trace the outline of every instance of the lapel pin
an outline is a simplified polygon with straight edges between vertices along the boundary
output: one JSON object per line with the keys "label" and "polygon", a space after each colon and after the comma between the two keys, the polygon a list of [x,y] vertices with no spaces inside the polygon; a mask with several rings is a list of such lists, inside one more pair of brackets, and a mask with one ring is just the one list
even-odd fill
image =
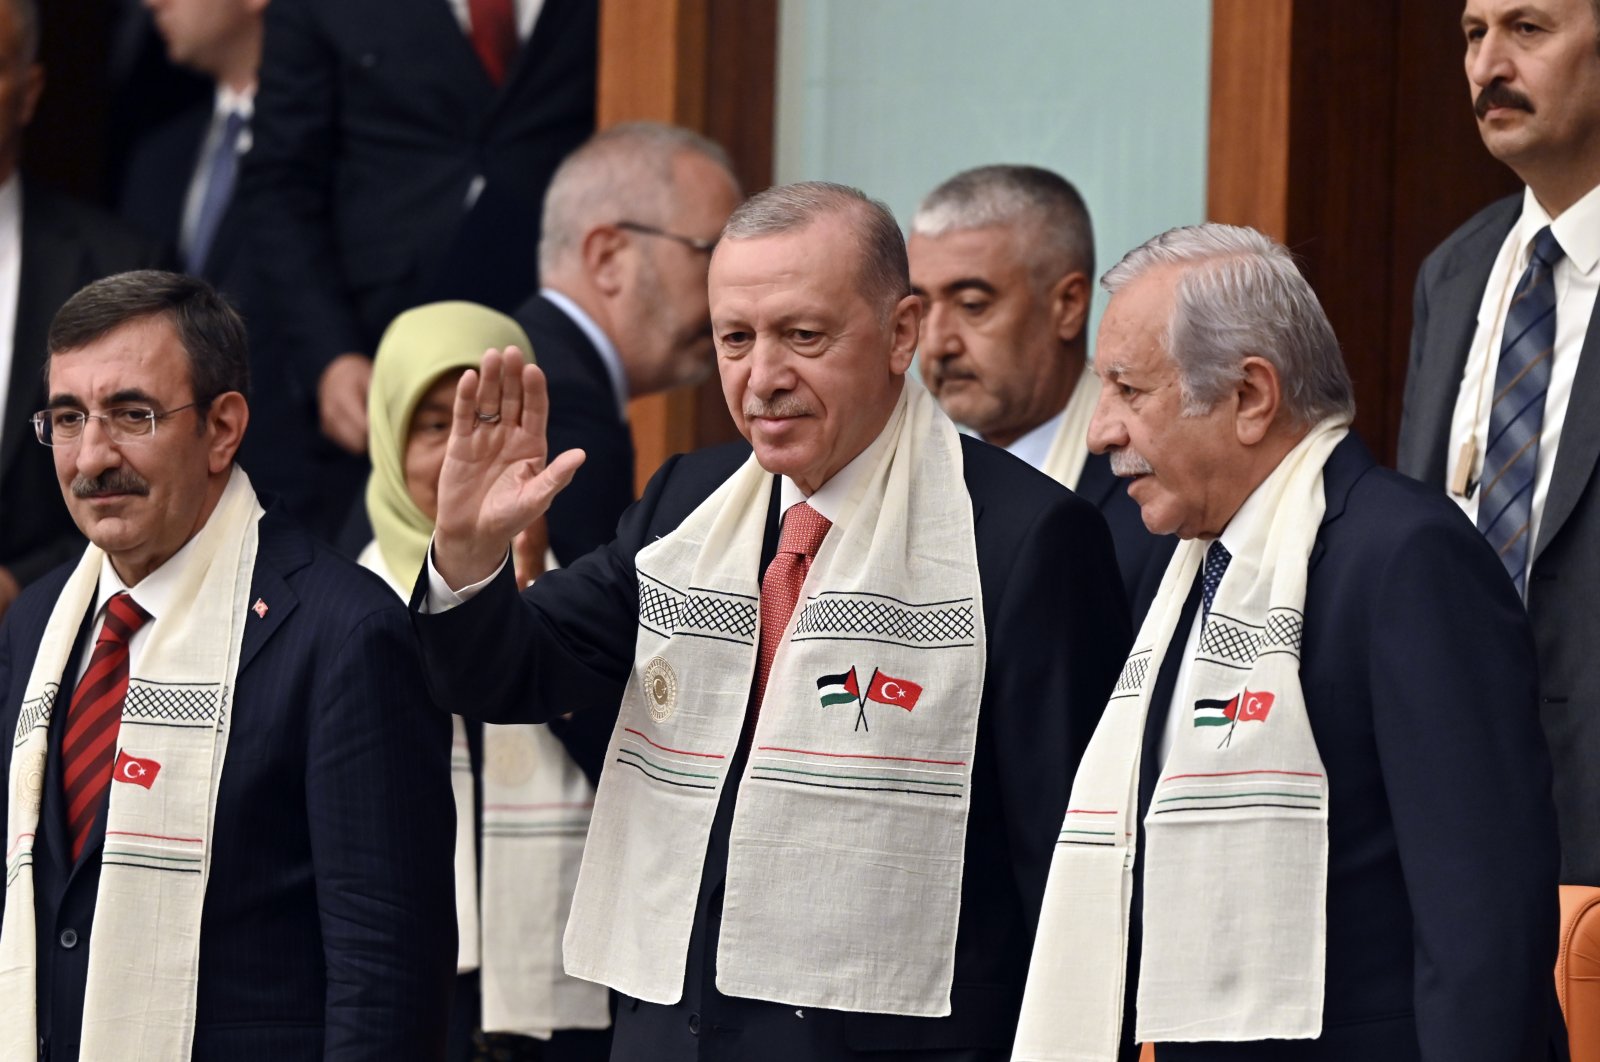
{"label": "lapel pin", "polygon": [[259,618],[264,618],[268,611],[268,607],[262,599],[259,597],[251,608],[256,613]]}

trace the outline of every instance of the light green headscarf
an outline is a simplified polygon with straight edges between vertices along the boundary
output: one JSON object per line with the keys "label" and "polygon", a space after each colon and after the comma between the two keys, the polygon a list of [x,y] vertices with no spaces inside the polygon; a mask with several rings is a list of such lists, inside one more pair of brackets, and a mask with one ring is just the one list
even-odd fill
{"label": "light green headscarf", "polygon": [[383,560],[392,575],[405,583],[415,578],[422,566],[434,525],[411,498],[406,486],[404,459],[411,418],[419,401],[440,377],[452,371],[478,367],[487,348],[518,347],[531,362],[533,355],[527,334],[512,318],[483,306],[462,301],[432,303],[406,311],[394,319],[379,343],[369,392],[369,445],[372,467],[366,494],[367,510]]}

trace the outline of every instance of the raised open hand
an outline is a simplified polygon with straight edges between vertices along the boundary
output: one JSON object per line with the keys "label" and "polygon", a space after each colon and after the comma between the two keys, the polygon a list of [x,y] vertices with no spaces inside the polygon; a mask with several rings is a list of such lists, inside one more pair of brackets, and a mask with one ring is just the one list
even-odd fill
{"label": "raised open hand", "polygon": [[554,496],[569,483],[585,456],[582,450],[566,451],[547,462],[546,428],[548,401],[543,374],[534,365],[526,365],[515,346],[502,351],[488,350],[478,371],[468,370],[457,385],[451,432],[440,477],[433,562],[449,587],[459,588],[484,579],[502,562],[514,537],[544,514]]}

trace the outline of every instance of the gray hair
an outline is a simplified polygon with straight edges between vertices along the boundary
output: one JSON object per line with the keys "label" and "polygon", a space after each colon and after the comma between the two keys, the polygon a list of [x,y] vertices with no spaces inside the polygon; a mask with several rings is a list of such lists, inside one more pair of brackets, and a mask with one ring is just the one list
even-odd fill
{"label": "gray hair", "polygon": [[553,175],[545,195],[538,262],[541,275],[555,271],[594,226],[629,220],[655,225],[667,225],[679,190],[674,171],[675,161],[684,154],[699,154],[724,170],[733,189],[740,187],[726,151],[717,143],[689,129],[655,122],[642,121],[619,124],[594,135],[564,160]]}
{"label": "gray hair", "polygon": [[9,0],[10,6],[15,17],[20,45],[19,54],[23,67],[30,66],[38,60],[40,45],[40,16],[36,0]]}
{"label": "gray hair", "polygon": [[[162,316],[171,322],[188,357],[194,402],[204,407],[221,394],[236,391],[248,397],[250,387],[248,348],[244,323],[236,310],[205,280],[159,270],[139,270],[115,274],[92,282],[71,296],[55,315],[48,332],[48,349],[52,356],[82,349],[130,322]],[[49,362],[44,371],[48,382]]]}
{"label": "gray hair", "polygon": [[1272,363],[1280,376],[1285,410],[1297,421],[1309,425],[1336,414],[1352,416],[1355,408],[1351,382],[1330,324],[1316,296],[1286,248],[1254,229],[1218,224],[1172,228],[1131,251],[1101,279],[1103,287],[1112,294],[1152,269],[1172,265],[1187,266],[1176,285],[1172,315],[1166,326],[1166,344],[1178,366],[1186,416],[1207,412],[1240,378],[1243,357],[1257,355]]}
{"label": "gray hair", "polygon": [[1095,267],[1092,222],[1081,194],[1067,179],[1048,169],[1029,165],[996,164],[969,169],[946,180],[923,199],[911,223],[911,232],[935,238],[949,232],[1004,225],[1017,231],[1030,258],[1029,267],[1037,285],[1046,288],[1068,272],[1080,271],[1092,276]]}
{"label": "gray hair", "polygon": [[722,240],[751,239],[798,231],[823,218],[839,214],[852,214],[857,224],[853,226],[861,256],[859,279],[862,295],[878,312],[880,322],[887,323],[899,302],[911,293],[906,243],[898,224],[887,206],[856,188],[831,182],[811,181],[773,187],[750,198],[734,211],[723,229]]}

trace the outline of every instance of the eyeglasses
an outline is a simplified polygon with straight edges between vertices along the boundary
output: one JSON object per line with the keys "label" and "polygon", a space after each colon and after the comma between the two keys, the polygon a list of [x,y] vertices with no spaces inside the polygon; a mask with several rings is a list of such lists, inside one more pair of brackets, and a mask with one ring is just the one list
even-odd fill
{"label": "eyeglasses", "polygon": [[48,446],[69,445],[80,440],[90,419],[101,421],[108,438],[115,443],[136,443],[155,435],[157,422],[184,410],[203,406],[208,403],[196,401],[161,413],[149,407],[132,405],[113,407],[99,414],[91,414],[72,409],[48,409],[37,412],[31,418],[39,443]]}
{"label": "eyeglasses", "polygon": [[646,235],[667,239],[680,243],[698,253],[709,254],[714,250],[718,242],[717,238],[708,240],[672,232],[656,227],[633,221],[624,220],[615,223],[617,228]]}

